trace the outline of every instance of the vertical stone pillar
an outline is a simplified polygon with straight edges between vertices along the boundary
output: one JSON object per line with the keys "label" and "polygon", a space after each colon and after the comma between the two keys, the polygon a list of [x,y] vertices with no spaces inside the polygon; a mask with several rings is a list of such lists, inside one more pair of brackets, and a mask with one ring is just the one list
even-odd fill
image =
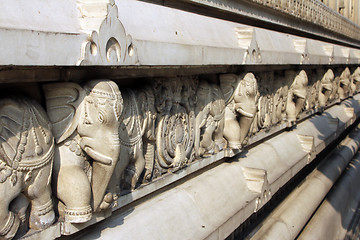
{"label": "vertical stone pillar", "polygon": [[351,8],[351,0],[344,0],[344,11],[343,15],[347,18],[350,19],[351,15],[350,16]]}
{"label": "vertical stone pillar", "polygon": [[354,1],[353,4],[354,4],[353,6],[354,10],[353,15],[353,22],[359,25],[360,23],[360,15],[359,17],[360,10],[360,6],[359,1]]}
{"label": "vertical stone pillar", "polygon": [[338,6],[337,8],[338,4],[338,0],[329,0],[329,2],[328,6],[337,12],[338,12]]}

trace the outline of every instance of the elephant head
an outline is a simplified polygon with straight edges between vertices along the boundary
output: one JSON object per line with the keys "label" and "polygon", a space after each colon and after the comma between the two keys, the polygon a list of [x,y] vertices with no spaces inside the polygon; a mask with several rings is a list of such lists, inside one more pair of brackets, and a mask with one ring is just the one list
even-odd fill
{"label": "elephant head", "polygon": [[258,89],[257,82],[254,75],[252,73],[248,73],[242,77],[240,75],[240,80],[237,87],[236,88],[234,93],[233,98],[235,102],[235,110],[241,115],[249,118],[253,118],[256,112],[256,105],[258,98]]}
{"label": "elephant head", "polygon": [[360,84],[360,67],[358,67],[351,76],[351,90],[352,94],[356,94],[359,90]]}
{"label": "elephant head", "polygon": [[[54,127],[53,131],[56,139],[57,146],[55,160],[56,181],[60,183],[57,186],[57,196],[65,205],[65,218],[72,222],[83,222],[88,220],[91,216],[90,199],[94,199],[92,205],[95,211],[98,210],[115,167],[120,153],[120,147],[118,131],[120,124],[120,117],[123,105],[122,97],[117,85],[113,82],[108,80],[93,80],[88,82],[82,87],[74,83],[63,83],[49,84],[44,86],[47,104],[47,110]],[[92,160],[92,173],[86,175],[83,170],[85,161],[89,159],[89,156]],[[87,176],[91,176],[90,185]],[[72,183],[77,184],[77,186],[72,186]],[[62,186],[68,186],[65,190]],[[81,189],[76,192],[76,188]]]}
{"label": "elephant head", "polygon": [[324,75],[320,82],[319,89],[318,98],[320,107],[325,107],[330,96],[332,92],[333,88],[334,73],[333,72],[330,68]]}
{"label": "elephant head", "polygon": [[349,68],[347,68],[341,73],[340,78],[340,82],[338,90],[339,95],[340,99],[344,99],[348,96],[349,92],[350,82],[350,72]]}
{"label": "elephant head", "polygon": [[[30,201],[31,205],[29,224],[30,228],[39,230],[48,227],[54,222],[55,218],[51,196],[51,172],[54,156],[54,140],[51,130],[51,125],[43,109],[37,103],[27,99],[16,97],[18,98],[9,98],[0,100],[0,194],[1,198],[0,205],[0,239],[11,239],[16,233],[20,224],[19,214],[9,211],[9,204],[12,203],[12,208],[17,210],[23,206],[14,206],[22,201],[16,201],[24,196]],[[27,204],[24,205],[26,210]]]}
{"label": "elephant head", "polygon": [[307,94],[307,90],[308,78],[305,71],[303,70],[295,77],[294,81],[290,87],[288,91],[287,104],[286,110],[288,122],[294,122],[303,108]]}
{"label": "elephant head", "polygon": [[253,73],[248,73],[238,76],[234,74],[228,74],[220,75],[220,86],[223,92],[226,104],[225,113],[225,117],[224,136],[228,141],[230,148],[240,148],[249,131],[257,110],[257,104],[259,96],[258,88],[256,79]]}

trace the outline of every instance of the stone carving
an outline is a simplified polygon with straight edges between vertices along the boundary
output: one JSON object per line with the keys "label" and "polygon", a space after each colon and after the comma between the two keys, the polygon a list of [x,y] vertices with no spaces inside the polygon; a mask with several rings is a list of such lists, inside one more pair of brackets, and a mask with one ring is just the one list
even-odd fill
{"label": "stone carving", "polygon": [[115,172],[114,181],[115,188],[111,189],[111,186],[108,192],[119,193],[121,189],[129,189],[133,190],[138,182],[142,173],[145,168],[145,181],[150,181],[152,173],[154,161],[155,141],[155,127],[156,115],[154,105],[154,96],[151,88],[146,88],[137,90],[125,89],[122,90],[123,102],[124,102],[123,111],[119,121],[120,121],[119,135],[120,143],[120,151],[119,160]]}
{"label": "stone carving", "polygon": [[274,95],[273,100],[273,105],[272,124],[274,125],[285,120],[286,120],[286,111],[287,103],[288,91],[288,87],[286,86],[285,86],[278,88],[278,89]]}
{"label": "stone carving", "polygon": [[325,107],[329,99],[333,89],[333,85],[334,75],[333,71],[330,68],[324,75],[319,84],[319,90],[318,94],[319,106],[321,107]]}
{"label": "stone carving", "polygon": [[[51,125],[43,109],[36,102],[22,98],[9,98],[0,100],[0,194],[1,198],[0,207],[0,239],[9,239],[13,238],[19,228],[20,222],[25,220],[26,209],[28,203],[26,199],[30,200],[31,206],[29,225],[30,228],[40,230],[48,227],[54,222],[55,218],[51,196],[51,173],[54,155],[54,140],[51,130]],[[12,209],[18,209],[20,212],[15,213],[9,210],[10,203],[12,203]]]}
{"label": "stone carving", "polygon": [[196,112],[195,145],[194,143],[196,157],[212,154],[218,152],[224,148],[226,144],[223,138],[224,121],[225,103],[223,95],[220,88],[216,84],[211,84],[204,80],[201,80],[196,94],[197,100],[195,114]]}
{"label": "stone carving", "polygon": [[[359,91],[360,83],[360,67],[351,74],[347,67],[341,75],[334,78],[334,73],[332,69],[310,71],[309,77],[305,71],[277,71],[278,79],[261,72],[257,76],[265,81],[259,94],[257,79],[253,73],[236,74],[221,74],[218,79],[201,79],[190,77],[156,78],[151,84],[134,89],[124,88],[120,91],[116,83],[106,79],[89,81],[83,87],[74,83],[57,83],[44,85],[48,117],[36,102],[20,98],[11,98],[0,100],[0,194],[9,198],[2,197],[0,217],[0,238],[13,238],[21,224],[25,223],[29,201],[31,205],[29,228],[42,229],[52,224],[55,218],[51,197],[51,172],[53,172],[53,191],[59,202],[58,208],[61,221],[80,223],[90,220],[94,211],[99,211],[116,205],[119,194],[131,191],[145,182],[150,182],[164,173],[177,171],[195,160],[220,152],[225,148],[240,149],[247,144],[247,140],[260,131],[265,132],[276,124],[288,122],[290,126],[297,121],[302,111],[307,110],[306,114],[312,114],[318,107],[322,108],[339,98],[344,98]],[[307,137],[301,137],[300,141],[305,151],[309,151],[309,160],[313,151],[311,139]],[[290,87],[277,84],[285,82],[282,77],[290,81],[294,79]],[[262,176],[267,174],[251,172],[259,175],[259,182],[264,182]],[[259,134],[251,142],[257,141],[265,135]],[[347,109],[345,113],[354,115],[353,109]],[[262,188],[258,188],[258,192],[266,191]],[[309,78],[313,84],[308,86]],[[336,125],[338,120],[328,126]]]}
{"label": "stone carving", "polygon": [[319,103],[318,99],[319,91],[319,81],[317,81],[315,82],[307,88],[307,98],[306,105],[305,109],[308,111],[312,110],[316,110],[318,107]]}
{"label": "stone carving", "polygon": [[350,81],[350,72],[349,68],[347,68],[341,73],[339,82],[340,82],[338,90],[338,93],[341,100],[347,98],[349,93]]}
{"label": "stone carving", "polygon": [[238,76],[233,74],[226,74],[220,75],[220,86],[224,94],[226,104],[225,115],[224,136],[228,143],[228,147],[235,149],[240,149],[249,131],[257,110],[257,104],[259,96],[258,88],[256,79],[253,73],[249,73]]}
{"label": "stone carving", "polygon": [[339,100],[339,96],[338,91],[340,84],[340,77],[338,76],[334,78],[332,82],[332,89],[331,93],[329,97],[329,101],[332,102]]}
{"label": "stone carving", "polygon": [[[107,13],[101,24],[98,31],[92,31],[89,37],[89,41],[83,45],[82,54],[82,58],[79,62],[79,65],[109,65],[134,64],[138,62],[136,49],[132,42],[132,37],[128,34],[127,34],[123,25],[118,18],[118,8],[113,2],[106,5]],[[91,7],[82,6],[89,3],[80,3],[79,8],[91,9]],[[97,15],[100,13],[91,13]],[[90,22],[94,20],[90,18]],[[83,25],[87,25],[85,22]]]}
{"label": "stone carving", "polygon": [[156,134],[156,157],[157,163],[160,168],[157,171],[160,175],[163,170],[168,170],[175,171],[181,168],[194,159],[194,155],[195,125],[195,115],[194,111],[196,102],[197,79],[183,77],[181,78],[157,79],[153,86],[154,92],[156,94],[155,103],[158,114]]}
{"label": "stone carving", "polygon": [[307,95],[307,90],[308,78],[305,71],[303,70],[295,77],[294,81],[290,87],[288,91],[287,101],[287,105],[286,109],[287,117],[288,122],[292,123],[295,122],[299,114],[302,110],[304,106],[306,97]]}
{"label": "stone carving", "polygon": [[[46,97],[47,111],[50,119],[53,124],[53,131],[56,141],[54,165],[54,180],[55,194],[65,206],[64,213],[66,222],[85,222],[92,218],[92,206],[95,211],[99,210],[107,187],[118,160],[120,148],[119,133],[120,119],[123,107],[121,94],[117,86],[114,82],[106,80],[93,80],[85,84],[83,88],[74,83],[58,83],[45,85],[44,90]],[[105,202],[109,200],[106,197]]]}
{"label": "stone carving", "polygon": [[356,94],[359,90],[360,86],[360,67],[358,67],[351,76],[351,92],[352,94]]}
{"label": "stone carving", "polygon": [[280,11],[293,17],[301,19],[303,21],[307,21],[311,23],[316,25],[352,38],[355,39],[359,38],[359,27],[352,22],[344,18],[335,11],[329,8],[321,2],[308,0],[281,1],[275,0],[252,0],[253,2],[258,3],[275,10],[280,10]]}
{"label": "stone carving", "polygon": [[256,117],[257,121],[257,125],[259,129],[263,129],[268,130],[270,127],[272,122],[271,121],[273,113],[272,104],[272,96],[268,95],[260,96],[260,97],[258,101],[258,109]]}

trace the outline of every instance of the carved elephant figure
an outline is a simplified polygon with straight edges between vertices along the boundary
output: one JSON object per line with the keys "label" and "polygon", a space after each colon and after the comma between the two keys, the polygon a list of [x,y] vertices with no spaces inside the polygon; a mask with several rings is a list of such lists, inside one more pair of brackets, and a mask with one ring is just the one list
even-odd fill
{"label": "carved elephant figure", "polygon": [[341,73],[339,82],[340,82],[338,90],[338,93],[341,100],[347,98],[349,94],[350,82],[350,76],[351,74],[349,68],[345,68],[345,70]]}
{"label": "carved elephant figure", "polygon": [[92,210],[99,211],[101,203],[107,200],[104,196],[118,160],[120,151],[119,133],[120,121],[123,108],[123,99],[118,87],[115,83],[109,80],[93,80],[86,83],[83,87],[74,83],[57,83],[44,85],[44,91],[46,99],[47,111],[50,119],[53,124],[53,132],[56,142],[53,176],[53,183],[55,195],[65,206],[64,211],[65,221],[75,223],[89,221],[92,216]]}
{"label": "carved elephant figure", "polygon": [[239,76],[232,74],[226,74],[220,75],[220,86],[223,92],[226,104],[225,113],[224,136],[227,141],[230,148],[236,149],[240,149],[244,141],[248,134],[256,113],[259,96],[258,88],[256,79],[253,73],[247,73]]}
{"label": "carved elephant figure", "polygon": [[324,75],[320,81],[318,93],[319,106],[321,107],[325,107],[331,95],[333,88],[334,73],[333,72],[330,68]]}
{"label": "carved elephant figure", "polygon": [[118,163],[114,173],[114,177],[109,188],[109,192],[119,193],[122,189],[133,190],[138,182],[142,173],[145,168],[144,181],[150,181],[152,174],[154,161],[155,143],[155,126],[156,116],[154,104],[154,97],[151,87],[136,90],[126,89],[122,89],[123,103],[123,112],[120,119],[119,135],[120,143],[120,154]]}
{"label": "carved elephant figure", "polygon": [[197,102],[195,112],[196,116],[195,139],[194,148],[195,146],[195,156],[198,157],[205,155],[210,155],[218,152],[223,149],[225,145],[223,137],[224,121],[225,101],[221,89],[217,85],[209,83],[207,81],[203,80],[199,82],[199,86],[196,94],[197,98]]}
{"label": "carved elephant figure", "polygon": [[358,93],[360,86],[360,67],[357,67],[356,69],[351,76],[351,93],[354,94]]}
{"label": "carved elephant figure", "polygon": [[288,91],[286,110],[288,123],[289,122],[291,123],[295,122],[305,103],[306,98],[307,94],[307,90],[308,78],[306,72],[302,69],[296,76],[293,82]]}
{"label": "carved elephant figure", "polygon": [[[35,102],[24,98],[8,98],[0,100],[0,210],[0,239],[9,239],[13,238],[19,227],[20,223],[19,214],[9,211],[9,207],[10,203],[15,204],[19,203],[18,199],[25,197],[30,201],[31,205],[29,224],[29,228],[40,230],[48,227],[55,221],[55,215],[51,195],[51,173],[54,156],[54,139],[51,130],[50,122],[41,106]],[[12,206],[13,209],[18,209],[22,206]],[[25,201],[25,211],[27,207],[28,201]]]}

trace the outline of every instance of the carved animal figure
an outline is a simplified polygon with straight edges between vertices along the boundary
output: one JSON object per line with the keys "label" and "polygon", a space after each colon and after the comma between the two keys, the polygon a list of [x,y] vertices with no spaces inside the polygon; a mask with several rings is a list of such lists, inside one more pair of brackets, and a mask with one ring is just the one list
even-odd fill
{"label": "carved animal figure", "polygon": [[196,115],[195,141],[194,145],[196,158],[207,154],[211,154],[216,153],[223,149],[225,145],[223,138],[224,120],[225,103],[223,95],[220,88],[216,84],[211,84],[204,80],[200,81],[196,96],[197,96],[197,101],[195,113]]}
{"label": "carved animal figure", "polygon": [[360,67],[358,67],[351,76],[351,92],[352,94],[356,94],[359,90],[360,86]]}
{"label": "carved animal figure", "polygon": [[303,70],[295,77],[294,81],[290,87],[288,91],[287,101],[287,105],[286,109],[287,117],[288,122],[292,123],[295,122],[299,114],[303,108],[307,94],[307,89],[308,79],[305,71]]}
{"label": "carved animal figure", "polygon": [[319,106],[321,107],[325,107],[329,99],[333,89],[333,85],[334,75],[333,71],[330,68],[324,75],[320,82],[319,87],[318,100],[319,98]]}
{"label": "carved animal figure", "polygon": [[103,201],[104,195],[118,160],[120,151],[119,135],[120,119],[123,107],[122,97],[117,85],[113,82],[108,80],[94,80],[86,83],[83,88],[79,85],[74,83],[58,83],[45,85],[44,90],[46,98],[47,110],[50,119],[53,124],[53,131],[56,141],[55,157],[54,162],[53,181],[56,196],[65,206],[65,222],[85,222],[91,219],[93,206],[94,211],[100,210],[100,205]]}
{"label": "carved animal figure", "polygon": [[124,89],[122,94],[124,103],[123,112],[120,118],[119,138],[120,140],[120,154],[118,163],[115,171],[114,182],[115,188],[108,191],[119,193],[121,189],[134,189],[144,169],[146,169],[144,178],[145,182],[150,180],[152,174],[154,161],[155,141],[155,125],[156,117],[154,105],[154,97],[151,88],[145,88],[135,91],[128,89]]}
{"label": "carved animal figure", "polygon": [[234,74],[228,74],[220,75],[220,86],[224,95],[226,104],[225,113],[224,136],[227,141],[229,148],[240,149],[249,131],[257,110],[257,104],[259,96],[257,82],[252,72],[238,76]]}
{"label": "carved animal figure", "polygon": [[0,100],[0,208],[0,239],[9,239],[13,238],[17,231],[20,224],[19,216],[15,213],[9,211],[9,204],[12,202],[16,204],[23,200],[18,201],[14,198],[23,198],[24,195],[30,201],[31,205],[29,224],[29,228],[40,230],[48,227],[54,222],[55,218],[51,196],[51,172],[54,155],[54,140],[51,130],[51,125],[43,109],[36,102],[22,98],[8,98]]}
{"label": "carved animal figure", "polygon": [[347,98],[349,93],[350,81],[350,76],[351,74],[349,68],[347,68],[341,73],[340,78],[340,82],[338,90],[339,96],[341,100]]}

